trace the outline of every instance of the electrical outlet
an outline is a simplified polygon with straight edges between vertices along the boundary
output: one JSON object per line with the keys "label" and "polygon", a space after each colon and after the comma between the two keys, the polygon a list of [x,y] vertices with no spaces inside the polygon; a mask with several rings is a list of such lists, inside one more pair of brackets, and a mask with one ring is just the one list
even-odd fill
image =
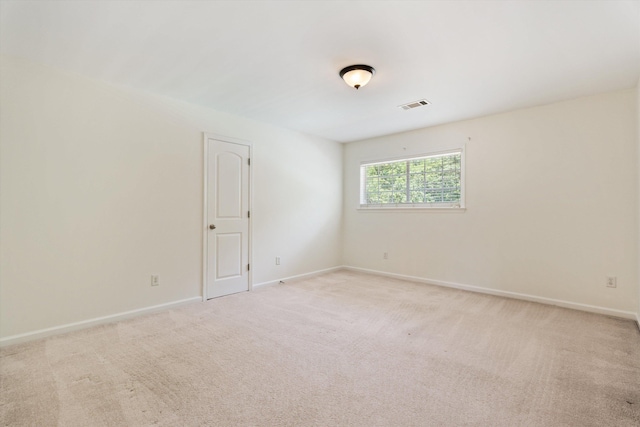
{"label": "electrical outlet", "polygon": [[276,265],[280,265],[281,261],[279,256],[275,258],[275,263]]}
{"label": "electrical outlet", "polygon": [[388,252],[384,252],[383,255],[383,259],[388,259]]}
{"label": "electrical outlet", "polygon": [[606,287],[612,288],[616,288],[617,286],[617,277],[613,276],[608,276],[606,280]]}
{"label": "electrical outlet", "polygon": [[151,286],[159,286],[159,275],[151,275]]}

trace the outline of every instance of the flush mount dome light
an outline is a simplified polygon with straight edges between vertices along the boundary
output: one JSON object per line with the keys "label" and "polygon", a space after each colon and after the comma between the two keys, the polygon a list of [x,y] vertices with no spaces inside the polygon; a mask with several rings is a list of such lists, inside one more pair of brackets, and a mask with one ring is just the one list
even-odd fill
{"label": "flush mount dome light", "polygon": [[354,65],[343,68],[340,72],[340,76],[348,85],[357,89],[367,84],[375,73],[375,69],[373,67],[366,65]]}

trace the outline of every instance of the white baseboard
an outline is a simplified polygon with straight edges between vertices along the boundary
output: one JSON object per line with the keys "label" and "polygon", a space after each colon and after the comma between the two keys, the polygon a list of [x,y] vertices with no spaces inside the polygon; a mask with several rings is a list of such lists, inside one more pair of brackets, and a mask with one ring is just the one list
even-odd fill
{"label": "white baseboard", "polygon": [[326,268],[328,269],[317,270],[312,272],[296,275],[278,279],[270,281],[262,282],[257,284],[253,284],[253,289],[266,286],[276,285],[282,282],[288,282],[297,281],[314,277],[318,276],[343,269],[343,266],[335,266],[337,267]]}
{"label": "white baseboard", "polygon": [[540,303],[568,308],[622,318],[636,320],[640,323],[639,313],[614,309],[578,303],[531,295],[476,286],[436,280],[381,271],[349,266],[342,267],[347,270],[357,271],[376,275],[423,283],[428,284],[452,288],[487,294]]}
{"label": "white baseboard", "polygon": [[[293,282],[318,276],[343,269],[428,284],[505,297],[535,302],[623,318],[635,320],[640,330],[640,313],[612,309],[536,296],[475,286],[429,279],[350,266],[339,266],[264,282],[253,285],[253,289],[266,286],[276,285],[281,282]],[[141,315],[173,308],[190,303],[203,301],[201,296],[190,298],[138,309],[48,328],[11,336],[0,338],[0,347],[7,346],[46,337],[70,332],[102,324],[123,320]]]}
{"label": "white baseboard", "polygon": [[138,316],[172,308],[189,303],[202,301],[202,297],[199,296],[157,305],[100,317],[39,330],[6,337],[0,339],[0,347],[3,347],[46,337],[65,333],[98,325],[122,320]]}

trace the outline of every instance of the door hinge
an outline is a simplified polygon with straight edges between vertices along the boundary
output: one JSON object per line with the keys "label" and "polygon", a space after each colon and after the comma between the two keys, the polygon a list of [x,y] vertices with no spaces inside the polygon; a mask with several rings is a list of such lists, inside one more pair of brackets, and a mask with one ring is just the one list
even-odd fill
{"label": "door hinge", "polygon": [[248,218],[250,218],[250,211],[248,211]]}
{"label": "door hinge", "polygon": [[247,265],[247,270],[250,270],[250,264]]}
{"label": "door hinge", "polygon": [[250,167],[251,163],[250,158],[248,158],[248,164]]}

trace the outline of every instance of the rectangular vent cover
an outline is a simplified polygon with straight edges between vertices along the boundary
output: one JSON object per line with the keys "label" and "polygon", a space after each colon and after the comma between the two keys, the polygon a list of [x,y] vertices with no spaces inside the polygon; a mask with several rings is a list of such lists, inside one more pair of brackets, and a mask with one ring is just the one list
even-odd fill
{"label": "rectangular vent cover", "polygon": [[423,100],[420,100],[401,105],[399,107],[405,110],[407,110],[420,107],[425,106],[430,104],[430,102],[425,99],[421,99]]}

